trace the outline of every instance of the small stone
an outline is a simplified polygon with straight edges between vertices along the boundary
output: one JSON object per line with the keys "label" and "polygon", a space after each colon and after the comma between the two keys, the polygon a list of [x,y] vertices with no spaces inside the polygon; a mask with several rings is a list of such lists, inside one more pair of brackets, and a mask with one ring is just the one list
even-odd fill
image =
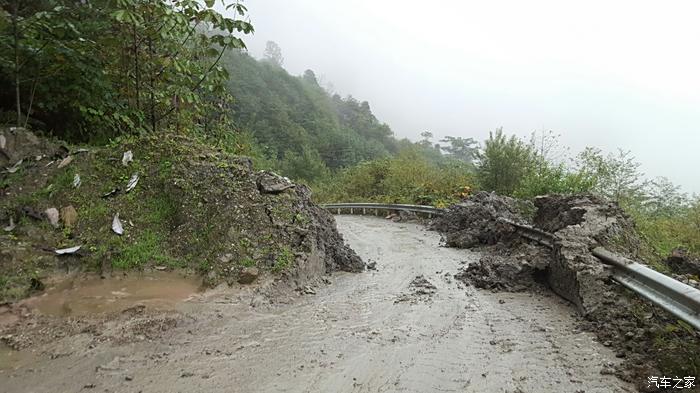
{"label": "small stone", "polygon": [[44,215],[45,215],[49,222],[54,228],[58,228],[59,224],[59,213],[58,209],[54,208],[49,208],[44,211]]}
{"label": "small stone", "polygon": [[126,377],[125,375],[125,380],[127,381],[131,381],[133,380],[133,376],[129,375],[127,375]]}
{"label": "small stone", "polygon": [[294,185],[288,178],[280,176],[272,172],[267,171],[263,171],[258,173],[257,180],[257,185],[259,190],[264,193],[279,193],[289,188],[295,187]]}
{"label": "small stone", "polygon": [[62,160],[61,161],[58,166],[59,170],[60,169],[67,166],[68,165],[73,161],[73,157],[69,155]]}
{"label": "small stone", "polygon": [[77,217],[78,217],[76,209],[71,205],[64,207],[60,210],[60,215],[63,222],[63,226],[66,228],[70,228],[74,227],[74,226],[77,221]]}
{"label": "small stone", "polygon": [[258,277],[259,275],[259,271],[257,268],[253,267],[244,267],[239,276],[238,281],[241,284],[250,284],[255,281]]}
{"label": "small stone", "polygon": [[234,256],[233,254],[227,253],[228,254],[224,254],[218,257],[219,262],[220,262],[223,264],[228,264],[233,260]]}

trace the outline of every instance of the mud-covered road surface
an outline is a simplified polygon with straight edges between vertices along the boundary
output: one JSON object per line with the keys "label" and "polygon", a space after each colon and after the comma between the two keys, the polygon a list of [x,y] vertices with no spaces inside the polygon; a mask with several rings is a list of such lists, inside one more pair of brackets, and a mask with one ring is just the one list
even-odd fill
{"label": "mud-covered road surface", "polygon": [[3,392],[404,392],[627,392],[635,389],[606,372],[619,361],[610,350],[597,342],[592,335],[578,330],[574,309],[555,295],[527,293],[493,293],[467,287],[452,278],[462,264],[478,260],[477,252],[438,247],[439,235],[413,223],[397,223],[375,218],[339,216],[336,221],[349,244],[366,260],[376,261],[376,269],[359,274],[337,273],[330,278],[330,285],[322,284],[304,294],[292,294],[269,306],[247,290],[221,289],[201,294],[178,306],[179,323],[156,338],[118,344],[113,341],[95,341],[88,333],[61,339],[37,349],[34,356],[21,357],[13,367],[0,372],[0,387]]}

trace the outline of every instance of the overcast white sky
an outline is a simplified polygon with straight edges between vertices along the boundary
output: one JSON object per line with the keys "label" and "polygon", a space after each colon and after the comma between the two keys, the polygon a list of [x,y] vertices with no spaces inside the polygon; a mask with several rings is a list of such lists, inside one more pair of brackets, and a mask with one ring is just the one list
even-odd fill
{"label": "overcast white sky", "polygon": [[496,127],[524,136],[535,130],[550,129],[562,135],[562,142],[572,148],[574,153],[586,146],[595,146],[611,152],[619,148],[633,151],[647,176],[666,176],[689,192],[700,192],[700,25],[700,1],[541,1],[471,1],[357,0],[346,2],[323,0],[246,0],[257,33],[247,40],[252,56],[261,57],[267,40],[277,41],[283,51],[286,70],[297,75],[310,68],[335,87],[336,92],[369,101],[375,115],[391,126],[397,136],[415,139],[426,129],[441,137],[448,135],[485,139]]}

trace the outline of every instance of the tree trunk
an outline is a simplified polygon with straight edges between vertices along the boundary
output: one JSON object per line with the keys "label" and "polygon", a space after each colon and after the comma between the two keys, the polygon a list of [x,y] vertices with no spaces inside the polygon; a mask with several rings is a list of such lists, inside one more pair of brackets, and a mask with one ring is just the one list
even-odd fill
{"label": "tree trunk", "polygon": [[18,26],[19,10],[19,0],[15,0],[12,21],[14,41],[14,53],[15,57],[14,61],[15,93],[17,116],[17,127],[21,127],[22,123],[21,120],[21,100],[20,77],[20,73],[19,69],[20,65],[19,56],[19,30]]}

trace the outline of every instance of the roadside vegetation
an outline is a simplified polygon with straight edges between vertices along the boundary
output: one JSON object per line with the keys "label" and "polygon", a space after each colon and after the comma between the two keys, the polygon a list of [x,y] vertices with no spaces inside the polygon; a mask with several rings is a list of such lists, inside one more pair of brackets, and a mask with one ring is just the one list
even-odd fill
{"label": "roadside vegetation", "polygon": [[[427,130],[419,141],[396,138],[389,126],[376,118],[367,101],[335,93],[331,84],[309,69],[297,77],[285,71],[282,48],[269,41],[263,59],[256,59],[246,53],[243,38],[254,31],[243,3],[225,2],[225,12],[211,0],[142,1],[132,0],[75,2],[63,0],[3,0],[0,7],[0,125],[26,127],[44,135],[90,146],[109,146],[125,136],[184,134],[227,153],[251,156],[257,169],[269,169],[312,186],[316,202],[371,201],[426,204],[445,207],[479,189],[524,199],[550,193],[596,193],[616,201],[633,217],[653,257],[664,257],[679,247],[695,255],[700,255],[700,198],[684,194],[667,179],[645,179],[631,152],[606,153],[591,147],[572,157],[553,132],[540,132],[525,140],[495,129],[485,141],[449,136],[437,141]],[[138,266],[146,259],[164,259],[154,251],[162,236],[156,229],[148,234],[147,240],[120,261],[125,267]],[[6,190],[21,176],[21,172],[0,175],[0,190]],[[54,182],[62,189],[73,180],[70,172]],[[45,189],[30,196],[35,199],[51,196],[58,191]],[[86,215],[105,208],[96,203]],[[158,211],[167,217],[167,202]]]}

